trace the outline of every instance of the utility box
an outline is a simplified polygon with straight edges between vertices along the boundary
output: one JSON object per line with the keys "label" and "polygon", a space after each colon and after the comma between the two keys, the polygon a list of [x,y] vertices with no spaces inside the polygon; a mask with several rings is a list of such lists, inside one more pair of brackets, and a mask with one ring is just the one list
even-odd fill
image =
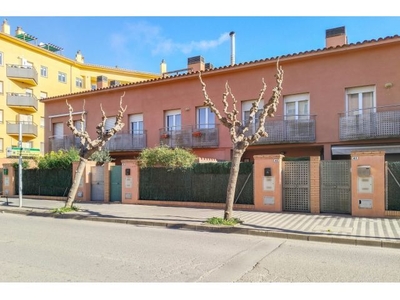
{"label": "utility box", "polygon": [[366,165],[361,165],[363,166],[358,166],[357,169],[357,173],[358,177],[370,177],[371,175],[371,167]]}
{"label": "utility box", "polygon": [[359,199],[359,208],[372,208],[372,199]]}
{"label": "utility box", "polygon": [[266,191],[275,191],[275,178],[272,176],[265,176],[263,182],[263,190]]}

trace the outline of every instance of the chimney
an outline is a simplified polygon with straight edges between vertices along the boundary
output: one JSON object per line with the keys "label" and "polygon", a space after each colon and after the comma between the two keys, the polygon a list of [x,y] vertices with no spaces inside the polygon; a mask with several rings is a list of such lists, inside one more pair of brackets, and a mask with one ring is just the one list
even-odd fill
{"label": "chimney", "polygon": [[347,38],[345,31],[345,27],[344,26],[331,29],[326,30],[326,48],[340,46],[342,46],[348,43]]}
{"label": "chimney", "polygon": [[22,28],[18,26],[16,30],[15,35],[17,36],[21,34],[25,33],[22,29]]}
{"label": "chimney", "polygon": [[10,26],[7,21],[7,19],[4,19],[3,21],[2,28],[1,32],[6,34],[10,34]]}
{"label": "chimney", "polygon": [[198,56],[194,57],[188,58],[188,69],[192,69],[192,72],[200,71],[204,71],[205,69],[205,62],[203,57],[201,56]]}
{"label": "chimney", "polygon": [[84,58],[80,50],[78,50],[75,57],[75,60],[80,63],[84,63]]}
{"label": "chimney", "polygon": [[108,81],[107,77],[103,76],[98,76],[97,79],[97,87],[98,89],[108,87]]}
{"label": "chimney", "polygon": [[235,32],[231,31],[233,32],[230,32],[231,42],[231,65],[232,67],[235,63]]}
{"label": "chimney", "polygon": [[167,72],[167,65],[164,59],[163,59],[160,65],[160,69],[161,75],[162,75]]}

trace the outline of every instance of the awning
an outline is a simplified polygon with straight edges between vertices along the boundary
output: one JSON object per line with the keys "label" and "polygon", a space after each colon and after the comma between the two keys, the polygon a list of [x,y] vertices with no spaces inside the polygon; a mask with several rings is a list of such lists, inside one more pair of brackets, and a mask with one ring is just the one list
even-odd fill
{"label": "awning", "polygon": [[372,145],[368,146],[332,146],[331,151],[332,149],[332,155],[350,155],[352,151],[385,151],[386,154],[391,153],[400,153],[400,145]]}

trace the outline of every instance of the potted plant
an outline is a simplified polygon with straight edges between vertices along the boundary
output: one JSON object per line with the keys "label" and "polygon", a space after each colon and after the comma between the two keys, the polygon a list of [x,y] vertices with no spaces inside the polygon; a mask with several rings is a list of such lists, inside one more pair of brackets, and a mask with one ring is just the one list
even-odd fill
{"label": "potted plant", "polygon": [[202,135],[203,134],[199,131],[196,131],[192,133],[192,136],[195,137],[201,137]]}

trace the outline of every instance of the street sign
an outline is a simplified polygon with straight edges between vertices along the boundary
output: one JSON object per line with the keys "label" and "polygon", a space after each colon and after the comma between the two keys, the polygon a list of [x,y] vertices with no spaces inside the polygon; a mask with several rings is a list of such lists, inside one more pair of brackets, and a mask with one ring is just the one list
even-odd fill
{"label": "street sign", "polygon": [[6,150],[6,156],[9,157],[19,157],[20,155],[27,158],[30,157],[36,157],[40,156],[40,149],[38,148],[28,148],[12,147],[8,147]]}

